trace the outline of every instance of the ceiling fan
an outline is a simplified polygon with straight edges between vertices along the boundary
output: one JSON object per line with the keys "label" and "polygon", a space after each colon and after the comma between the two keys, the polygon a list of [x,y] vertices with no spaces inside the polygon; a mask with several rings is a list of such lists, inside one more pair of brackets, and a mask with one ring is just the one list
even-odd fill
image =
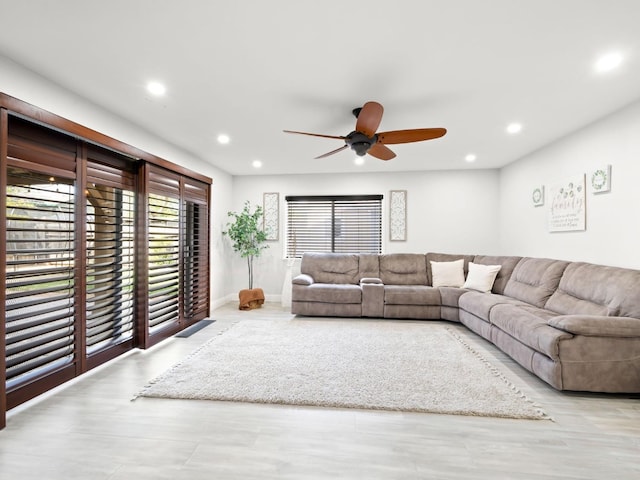
{"label": "ceiling fan", "polygon": [[384,109],[382,105],[376,102],[370,101],[360,108],[355,108],[352,112],[356,118],[355,130],[345,136],[335,136],[287,130],[283,132],[326,138],[344,140],[346,145],[314,158],[318,159],[330,156],[350,147],[360,156],[367,154],[382,160],[390,160],[397,155],[385,145],[390,144],[396,144],[416,142],[434,139],[444,136],[448,130],[441,128],[430,128],[401,130],[375,133],[382,119]]}

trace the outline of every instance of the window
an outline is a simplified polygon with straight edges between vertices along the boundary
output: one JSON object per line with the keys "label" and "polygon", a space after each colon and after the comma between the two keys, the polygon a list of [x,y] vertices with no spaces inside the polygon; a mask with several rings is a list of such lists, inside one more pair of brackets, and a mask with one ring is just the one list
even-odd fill
{"label": "window", "polygon": [[148,257],[149,279],[149,297],[148,301],[149,315],[149,333],[153,334],[170,325],[179,321],[179,263],[180,259],[179,218],[179,199],[151,193],[149,197],[148,209],[149,227],[149,253]]}
{"label": "window", "polygon": [[[86,355],[90,360],[89,367],[99,364],[105,355],[114,355],[119,352],[133,347],[134,329],[135,245],[135,202],[134,185],[135,175],[125,169],[90,160],[87,162],[86,215],[86,299],[86,323],[85,327]],[[98,156],[93,152],[98,148],[93,146],[91,156]],[[107,354],[112,349],[115,353]]]}
{"label": "window", "polygon": [[7,252],[6,265],[6,387],[8,392],[63,368],[72,366],[75,359],[74,254],[74,181],[17,168],[9,167],[7,176],[6,231]]}
{"label": "window", "polygon": [[301,257],[304,252],[368,253],[381,253],[382,239],[382,195],[363,195],[359,196],[286,196],[288,214],[287,235],[287,258]]}
{"label": "window", "polygon": [[209,232],[208,210],[209,188],[206,184],[149,164],[147,168],[148,188],[146,211],[148,227],[147,237],[148,253],[145,269],[148,282],[146,288],[148,321],[145,344],[149,346],[206,317],[209,312]]}
{"label": "window", "polygon": [[183,239],[183,316],[187,322],[193,322],[205,318],[209,312],[209,222],[207,212],[207,204],[209,196],[209,185],[190,179],[183,179]]}
{"label": "window", "polygon": [[[58,130],[7,112],[0,93],[0,236],[4,238],[0,245],[0,331],[0,429],[6,425],[6,411],[36,396],[136,347],[147,348],[209,315],[209,215],[210,179],[97,134],[94,142],[81,139],[88,130],[64,120]],[[25,106],[27,117],[35,107]],[[48,112],[44,117],[57,121]]]}

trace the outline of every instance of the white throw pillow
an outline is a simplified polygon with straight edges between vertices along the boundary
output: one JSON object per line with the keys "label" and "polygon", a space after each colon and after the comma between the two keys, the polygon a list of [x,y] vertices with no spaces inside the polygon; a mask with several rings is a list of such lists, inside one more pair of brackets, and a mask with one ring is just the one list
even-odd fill
{"label": "white throw pillow", "polygon": [[463,288],[475,290],[482,292],[490,292],[492,288],[498,273],[501,269],[501,265],[489,265],[477,264],[470,262],[468,266],[468,273],[466,281],[464,283]]}
{"label": "white throw pillow", "polygon": [[464,274],[464,259],[448,262],[438,262],[430,261],[432,276],[432,286],[435,287],[445,286],[456,287],[462,287],[465,281]]}

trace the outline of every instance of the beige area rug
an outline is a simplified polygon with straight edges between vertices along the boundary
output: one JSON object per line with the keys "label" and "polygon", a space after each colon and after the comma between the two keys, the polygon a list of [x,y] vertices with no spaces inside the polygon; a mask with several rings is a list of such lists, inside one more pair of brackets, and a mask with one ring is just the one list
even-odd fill
{"label": "beige area rug", "polygon": [[151,382],[139,395],[147,397],[233,401],[315,406],[390,410],[527,419],[548,418],[542,410],[528,399],[451,327],[440,323],[357,320],[294,319],[288,321],[250,320],[240,322],[218,336],[211,339],[187,358]]}

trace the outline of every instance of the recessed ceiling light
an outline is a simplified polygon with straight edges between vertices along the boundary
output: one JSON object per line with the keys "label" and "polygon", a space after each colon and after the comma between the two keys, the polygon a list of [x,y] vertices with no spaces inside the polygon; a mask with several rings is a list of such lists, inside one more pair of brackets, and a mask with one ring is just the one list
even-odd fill
{"label": "recessed ceiling light", "polygon": [[518,123],[512,123],[508,125],[506,129],[508,133],[513,134],[519,133],[522,129],[522,124]]}
{"label": "recessed ceiling light", "polygon": [[166,87],[162,84],[158,82],[152,81],[147,84],[147,91],[152,94],[156,96],[161,96],[165,94],[166,92]]}
{"label": "recessed ceiling light", "polygon": [[230,142],[230,138],[228,135],[224,134],[220,134],[219,136],[218,134],[217,141],[221,144],[227,144]]}
{"label": "recessed ceiling light", "polygon": [[595,70],[600,73],[605,73],[613,70],[620,66],[623,60],[623,55],[619,52],[611,52],[600,57],[595,64]]}
{"label": "recessed ceiling light", "polygon": [[257,169],[262,167],[262,161],[258,160],[254,160],[252,163],[252,166]]}
{"label": "recessed ceiling light", "polygon": [[468,163],[474,162],[477,158],[478,157],[474,154],[472,153],[465,155],[465,161],[470,162]]}
{"label": "recessed ceiling light", "polygon": [[356,157],[354,160],[355,165],[362,166],[360,165],[364,165],[365,161],[364,157]]}

